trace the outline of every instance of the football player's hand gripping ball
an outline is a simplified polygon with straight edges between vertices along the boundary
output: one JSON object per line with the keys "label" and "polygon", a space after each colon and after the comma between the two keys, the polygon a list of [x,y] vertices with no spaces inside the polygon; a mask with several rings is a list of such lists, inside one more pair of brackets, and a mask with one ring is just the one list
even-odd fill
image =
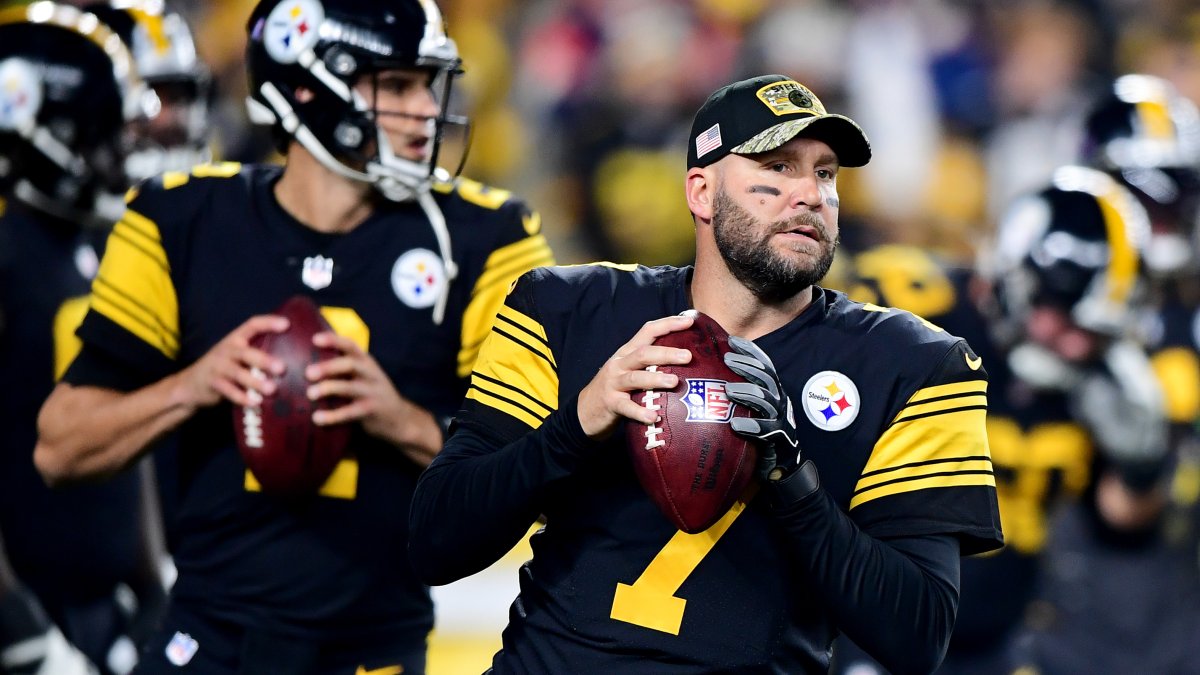
{"label": "football player's hand gripping ball", "polygon": [[750,340],[730,335],[728,344],[735,351],[724,354],[725,365],[748,381],[744,383],[730,383],[726,385],[726,393],[731,401],[749,408],[757,413],[756,417],[734,417],[729,424],[736,433],[756,439],[760,444],[757,470],[760,480],[778,481],[801,463],[801,458],[792,402],[784,390],[775,367],[768,355]]}

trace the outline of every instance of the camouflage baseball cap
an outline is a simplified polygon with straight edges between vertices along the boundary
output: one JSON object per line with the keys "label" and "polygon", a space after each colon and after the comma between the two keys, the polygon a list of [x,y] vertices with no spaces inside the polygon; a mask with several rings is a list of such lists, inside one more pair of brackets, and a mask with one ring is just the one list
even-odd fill
{"label": "camouflage baseball cap", "polygon": [[801,134],[826,142],[837,155],[841,166],[856,167],[865,165],[871,157],[871,147],[866,135],[856,122],[842,115],[828,113],[816,95],[805,86],[782,75],[760,76],[730,84],[714,92],[695,115],[689,140],[688,168],[708,166],[730,153],[751,154],[765,152],[779,147]]}

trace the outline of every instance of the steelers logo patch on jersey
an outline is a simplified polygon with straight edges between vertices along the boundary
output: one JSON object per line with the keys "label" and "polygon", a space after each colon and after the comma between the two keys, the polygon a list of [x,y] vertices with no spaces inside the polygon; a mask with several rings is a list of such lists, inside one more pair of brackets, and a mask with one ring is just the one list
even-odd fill
{"label": "steelers logo patch on jersey", "polygon": [[20,59],[13,58],[0,62],[0,129],[20,129],[33,123],[41,104],[41,92],[37,75],[30,63]]}
{"label": "steelers logo patch on jersey", "polygon": [[393,267],[391,277],[393,289],[398,298],[408,306],[419,309],[433,306],[447,283],[445,268],[439,256],[427,249],[413,249],[400,256]]}
{"label": "steelers logo patch on jersey", "polygon": [[861,401],[857,387],[849,377],[838,371],[822,371],[809,379],[803,388],[801,405],[810,421],[818,428],[827,431],[838,431],[850,425],[858,415]]}
{"label": "steelers logo patch on jersey", "polygon": [[268,18],[264,29],[263,42],[265,48],[272,58],[279,63],[295,63],[301,54],[315,45],[319,37],[319,28],[324,20],[324,9],[322,4],[316,0],[289,0],[281,3],[274,8]]}

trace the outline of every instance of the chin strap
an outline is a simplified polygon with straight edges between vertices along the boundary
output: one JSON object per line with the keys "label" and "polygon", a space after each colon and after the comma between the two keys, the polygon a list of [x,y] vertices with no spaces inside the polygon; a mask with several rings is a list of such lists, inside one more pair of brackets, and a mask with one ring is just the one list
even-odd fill
{"label": "chin strap", "polygon": [[444,319],[451,283],[458,277],[458,268],[452,257],[451,241],[444,215],[438,206],[430,190],[420,190],[416,196],[418,202],[429,219],[432,228],[438,243],[439,251],[447,279],[433,308],[433,318],[435,325],[441,325]]}

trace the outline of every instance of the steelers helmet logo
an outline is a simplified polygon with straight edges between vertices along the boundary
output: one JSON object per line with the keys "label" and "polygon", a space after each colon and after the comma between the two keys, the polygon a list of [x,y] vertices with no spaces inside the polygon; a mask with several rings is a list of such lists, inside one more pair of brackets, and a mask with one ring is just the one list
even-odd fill
{"label": "steelers helmet logo", "polygon": [[393,266],[391,277],[392,286],[396,295],[404,304],[417,309],[427,308],[433,306],[447,284],[447,276],[441,258],[432,251],[425,249],[413,249],[400,256]]}
{"label": "steelers helmet logo", "polygon": [[276,6],[269,14],[263,34],[263,44],[269,55],[279,63],[295,63],[301,54],[315,46],[319,38],[319,29],[325,18],[323,5],[317,0],[286,0]]}
{"label": "steelers helmet logo", "polygon": [[38,78],[32,66],[24,60],[14,58],[0,62],[0,129],[18,129],[26,127],[34,122],[41,103],[41,91]]}
{"label": "steelers helmet logo", "polygon": [[861,408],[861,401],[857,387],[849,377],[837,371],[823,371],[809,378],[802,391],[803,401],[801,405],[810,421],[818,428],[827,431],[836,431],[844,429],[856,419]]}

